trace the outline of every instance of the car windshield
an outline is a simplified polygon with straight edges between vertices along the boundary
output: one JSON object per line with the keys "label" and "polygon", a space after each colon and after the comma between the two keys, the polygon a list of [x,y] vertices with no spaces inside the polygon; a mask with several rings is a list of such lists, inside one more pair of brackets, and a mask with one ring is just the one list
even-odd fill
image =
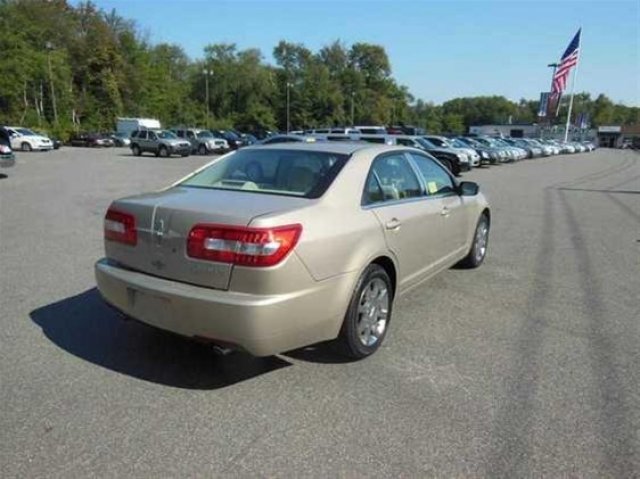
{"label": "car windshield", "polygon": [[157,136],[162,139],[177,139],[177,136],[172,132],[165,130],[158,130],[160,131],[156,131]]}
{"label": "car windshield", "polygon": [[473,141],[477,141],[476,142],[486,146],[492,146],[491,142],[488,140],[484,138],[477,138]]}
{"label": "car windshield", "polygon": [[474,147],[483,146],[482,144],[471,138],[465,137],[461,138],[458,140],[466,144]]}
{"label": "car windshield", "polygon": [[422,137],[418,137],[417,139],[419,143],[425,147],[425,148],[430,149],[437,148],[436,144],[435,144],[429,140]]}
{"label": "car windshield", "polygon": [[453,139],[449,140],[452,146],[456,148],[467,148],[470,146],[456,138]]}
{"label": "car windshield", "polygon": [[15,130],[22,135],[27,136],[35,136],[36,134],[31,130],[24,128],[19,128]]}
{"label": "car windshield", "polygon": [[347,155],[324,152],[280,149],[248,149],[239,151],[229,156],[224,157],[180,183],[181,186],[242,191],[252,193],[259,193],[310,198],[318,198],[324,193],[348,159]]}
{"label": "car windshield", "polygon": [[200,138],[214,138],[213,134],[209,131],[202,131],[197,133],[197,137]]}
{"label": "car windshield", "polygon": [[224,134],[227,138],[234,140],[238,140],[240,138],[234,132],[230,131],[225,131]]}
{"label": "car windshield", "polygon": [[446,142],[443,140],[439,138],[435,138],[431,137],[427,139],[424,140],[426,140],[437,146],[448,146]]}
{"label": "car windshield", "polygon": [[127,138],[128,135],[127,134],[122,132],[119,132],[114,135],[115,136],[119,138]]}

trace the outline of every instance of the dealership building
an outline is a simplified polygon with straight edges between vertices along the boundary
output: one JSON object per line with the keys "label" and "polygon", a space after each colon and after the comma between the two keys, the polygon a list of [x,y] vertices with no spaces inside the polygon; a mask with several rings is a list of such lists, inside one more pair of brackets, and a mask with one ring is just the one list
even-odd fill
{"label": "dealership building", "polygon": [[636,124],[620,126],[614,125],[607,125],[598,127],[597,134],[599,146],[616,148],[620,148],[625,144],[630,144],[637,148],[640,148],[640,123]]}

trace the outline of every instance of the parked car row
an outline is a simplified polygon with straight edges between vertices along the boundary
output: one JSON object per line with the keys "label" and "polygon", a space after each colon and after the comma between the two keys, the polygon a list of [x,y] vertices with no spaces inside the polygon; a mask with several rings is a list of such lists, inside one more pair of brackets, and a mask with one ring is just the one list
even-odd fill
{"label": "parked car row", "polygon": [[552,140],[516,138],[468,137],[449,137],[434,135],[413,135],[380,133],[374,134],[353,133],[346,129],[334,129],[334,133],[306,133],[283,135],[276,135],[262,140],[261,144],[327,141],[351,141],[408,146],[428,152],[456,175],[475,167],[505,163],[555,154],[591,151],[596,148],[593,142],[573,142],[563,143]]}
{"label": "parked car row", "polygon": [[167,130],[157,129],[146,129],[133,131],[128,139],[130,147],[134,155],[140,155],[146,152],[152,153],[158,156],[169,156],[173,154],[184,156],[195,154],[206,155],[212,153],[224,153],[257,143],[257,138],[250,134],[243,134],[233,130],[211,130],[195,128],[175,127]]}

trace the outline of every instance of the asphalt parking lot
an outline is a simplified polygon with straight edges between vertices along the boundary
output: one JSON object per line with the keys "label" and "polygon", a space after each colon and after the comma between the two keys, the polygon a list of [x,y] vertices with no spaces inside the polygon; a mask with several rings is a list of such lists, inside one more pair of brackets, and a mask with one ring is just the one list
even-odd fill
{"label": "asphalt parking lot", "polygon": [[122,321],[102,303],[94,287],[93,264],[102,254],[102,218],[111,199],[164,186],[208,160],[202,157],[176,158],[132,157],[126,149],[97,150],[65,148],[47,153],[18,154],[17,163],[0,182],[0,436],[0,460],[4,477],[172,476],[333,477],[638,477],[640,466],[640,154],[629,150],[600,150],[474,170],[464,177],[479,182],[493,205],[493,225],[488,260],[478,271],[451,269],[397,301],[389,335],[382,349],[372,357],[357,363],[343,363],[326,347],[310,348],[260,360],[240,353],[220,356],[207,347],[135,323]]}

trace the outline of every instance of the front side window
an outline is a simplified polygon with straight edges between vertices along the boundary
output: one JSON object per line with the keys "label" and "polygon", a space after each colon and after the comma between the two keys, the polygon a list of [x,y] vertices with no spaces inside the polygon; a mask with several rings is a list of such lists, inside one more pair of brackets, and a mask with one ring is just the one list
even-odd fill
{"label": "front side window", "polygon": [[140,139],[147,139],[147,131],[142,130],[144,131],[138,131],[137,137]]}
{"label": "front side window", "polygon": [[347,155],[324,152],[278,149],[253,149],[251,150],[241,150],[216,162],[182,182],[180,186],[231,190],[312,198],[318,198],[325,192],[348,159]]}
{"label": "front side window", "polygon": [[393,153],[376,158],[373,163],[367,180],[364,198],[364,202],[367,204],[383,201],[394,201],[422,196],[422,190],[419,181],[403,153]]}
{"label": "front side window", "polygon": [[148,132],[148,139],[151,140],[157,140],[157,136],[155,132]]}
{"label": "front side window", "polygon": [[432,196],[451,195],[456,194],[455,184],[450,176],[441,165],[432,159],[422,155],[414,153],[409,153],[425,181],[425,188],[427,195]]}

